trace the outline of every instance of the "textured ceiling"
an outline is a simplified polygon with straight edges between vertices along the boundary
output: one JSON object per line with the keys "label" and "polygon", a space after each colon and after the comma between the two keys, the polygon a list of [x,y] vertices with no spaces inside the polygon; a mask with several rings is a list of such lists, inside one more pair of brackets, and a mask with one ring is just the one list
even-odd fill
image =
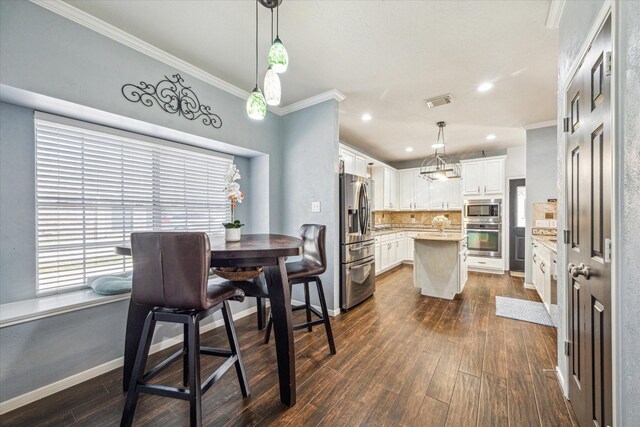
{"label": "textured ceiling", "polygon": [[[306,1],[284,0],[280,12],[280,35],[290,55],[289,70],[282,76],[283,106],[335,88],[347,95],[340,107],[340,130],[342,139],[384,160],[397,161],[425,157],[437,135],[436,121],[446,120],[447,152],[459,153],[506,148],[524,144],[525,132],[521,126],[556,119],[557,53],[557,31],[544,28],[549,2],[544,0],[524,1]],[[216,1],[164,1],[68,0],[71,4],[248,92],[254,87],[254,4],[252,0]],[[269,43],[269,11],[260,7],[260,69],[263,77]],[[427,110],[422,99],[449,92],[453,94],[455,103]],[[492,90],[480,94],[475,88],[486,80],[495,84]],[[360,118],[365,111],[373,116],[373,120],[364,123]],[[491,133],[497,136],[492,142],[484,138]],[[407,146],[415,147],[412,153],[404,152]]]}

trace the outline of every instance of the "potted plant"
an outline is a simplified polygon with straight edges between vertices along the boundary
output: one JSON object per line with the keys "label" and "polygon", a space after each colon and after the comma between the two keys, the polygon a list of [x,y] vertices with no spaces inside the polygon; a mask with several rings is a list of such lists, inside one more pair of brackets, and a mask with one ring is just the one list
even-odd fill
{"label": "potted plant", "polygon": [[236,181],[242,178],[235,164],[232,164],[227,171],[225,178],[225,186],[224,191],[231,205],[231,222],[223,224],[225,231],[225,240],[229,242],[239,241],[241,237],[241,227],[245,225],[241,223],[241,221],[235,219],[234,215],[237,204],[242,202],[244,196],[240,189],[240,185]]}

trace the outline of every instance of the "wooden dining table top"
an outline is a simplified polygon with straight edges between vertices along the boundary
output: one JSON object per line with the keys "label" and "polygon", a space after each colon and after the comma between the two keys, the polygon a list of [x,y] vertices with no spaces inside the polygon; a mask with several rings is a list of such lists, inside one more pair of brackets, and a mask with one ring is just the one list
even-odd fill
{"label": "wooden dining table top", "polygon": [[[300,238],[285,235],[275,234],[245,234],[241,236],[241,240],[236,242],[226,242],[224,236],[210,236],[211,258],[221,260],[228,259],[259,258],[270,258],[285,257],[301,255],[303,242]],[[115,252],[120,255],[131,256],[131,247],[130,242],[125,242],[115,246]]]}

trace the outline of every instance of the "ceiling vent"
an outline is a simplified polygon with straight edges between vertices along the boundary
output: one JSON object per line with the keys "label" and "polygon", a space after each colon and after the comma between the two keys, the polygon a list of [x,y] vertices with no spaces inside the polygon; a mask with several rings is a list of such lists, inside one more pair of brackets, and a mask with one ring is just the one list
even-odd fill
{"label": "ceiling vent", "polygon": [[442,95],[426,99],[424,101],[428,108],[432,108],[447,104],[454,102],[453,96],[449,92],[449,94]]}

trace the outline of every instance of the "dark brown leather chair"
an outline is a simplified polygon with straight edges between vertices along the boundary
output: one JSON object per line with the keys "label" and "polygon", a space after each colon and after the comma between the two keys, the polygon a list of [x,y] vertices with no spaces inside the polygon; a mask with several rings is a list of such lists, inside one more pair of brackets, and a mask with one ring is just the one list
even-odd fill
{"label": "dark brown leather chair", "polygon": [[[304,224],[300,229],[300,235],[303,241],[303,253],[300,261],[286,263],[286,269],[291,290],[294,284],[304,284],[305,304],[291,307],[293,311],[306,310],[306,323],[294,325],[294,330],[306,328],[310,333],[314,325],[324,324],[329,344],[331,354],[337,354],[331,328],[326,302],[320,277],[326,270],[327,265],[326,252],[326,226],[314,224]],[[310,304],[309,282],[315,282],[320,303],[321,313]],[[265,344],[269,341],[272,325],[272,318],[270,314],[265,335]],[[316,315],[318,319],[312,321],[312,314]]]}
{"label": "dark brown leather chair", "polygon": [[[202,426],[201,405],[201,396],[234,364],[243,396],[249,396],[249,389],[234,325],[227,300],[244,301],[244,293],[238,288],[224,284],[208,286],[208,274],[211,255],[209,239],[206,233],[194,232],[144,232],[131,234],[131,244],[133,260],[133,273],[132,296],[133,302],[143,305],[154,306],[146,319],[134,367],[120,426],[128,426],[132,424],[139,393],[147,393],[190,401],[190,422],[192,426]],[[185,337],[184,347],[145,374],[145,368],[155,326],[157,321],[183,324]],[[231,350],[200,347],[199,324],[201,320],[219,310],[222,312]],[[183,356],[183,383],[188,389],[148,383],[159,372],[180,356]],[[200,354],[227,357],[226,361],[202,384],[200,377]]]}

